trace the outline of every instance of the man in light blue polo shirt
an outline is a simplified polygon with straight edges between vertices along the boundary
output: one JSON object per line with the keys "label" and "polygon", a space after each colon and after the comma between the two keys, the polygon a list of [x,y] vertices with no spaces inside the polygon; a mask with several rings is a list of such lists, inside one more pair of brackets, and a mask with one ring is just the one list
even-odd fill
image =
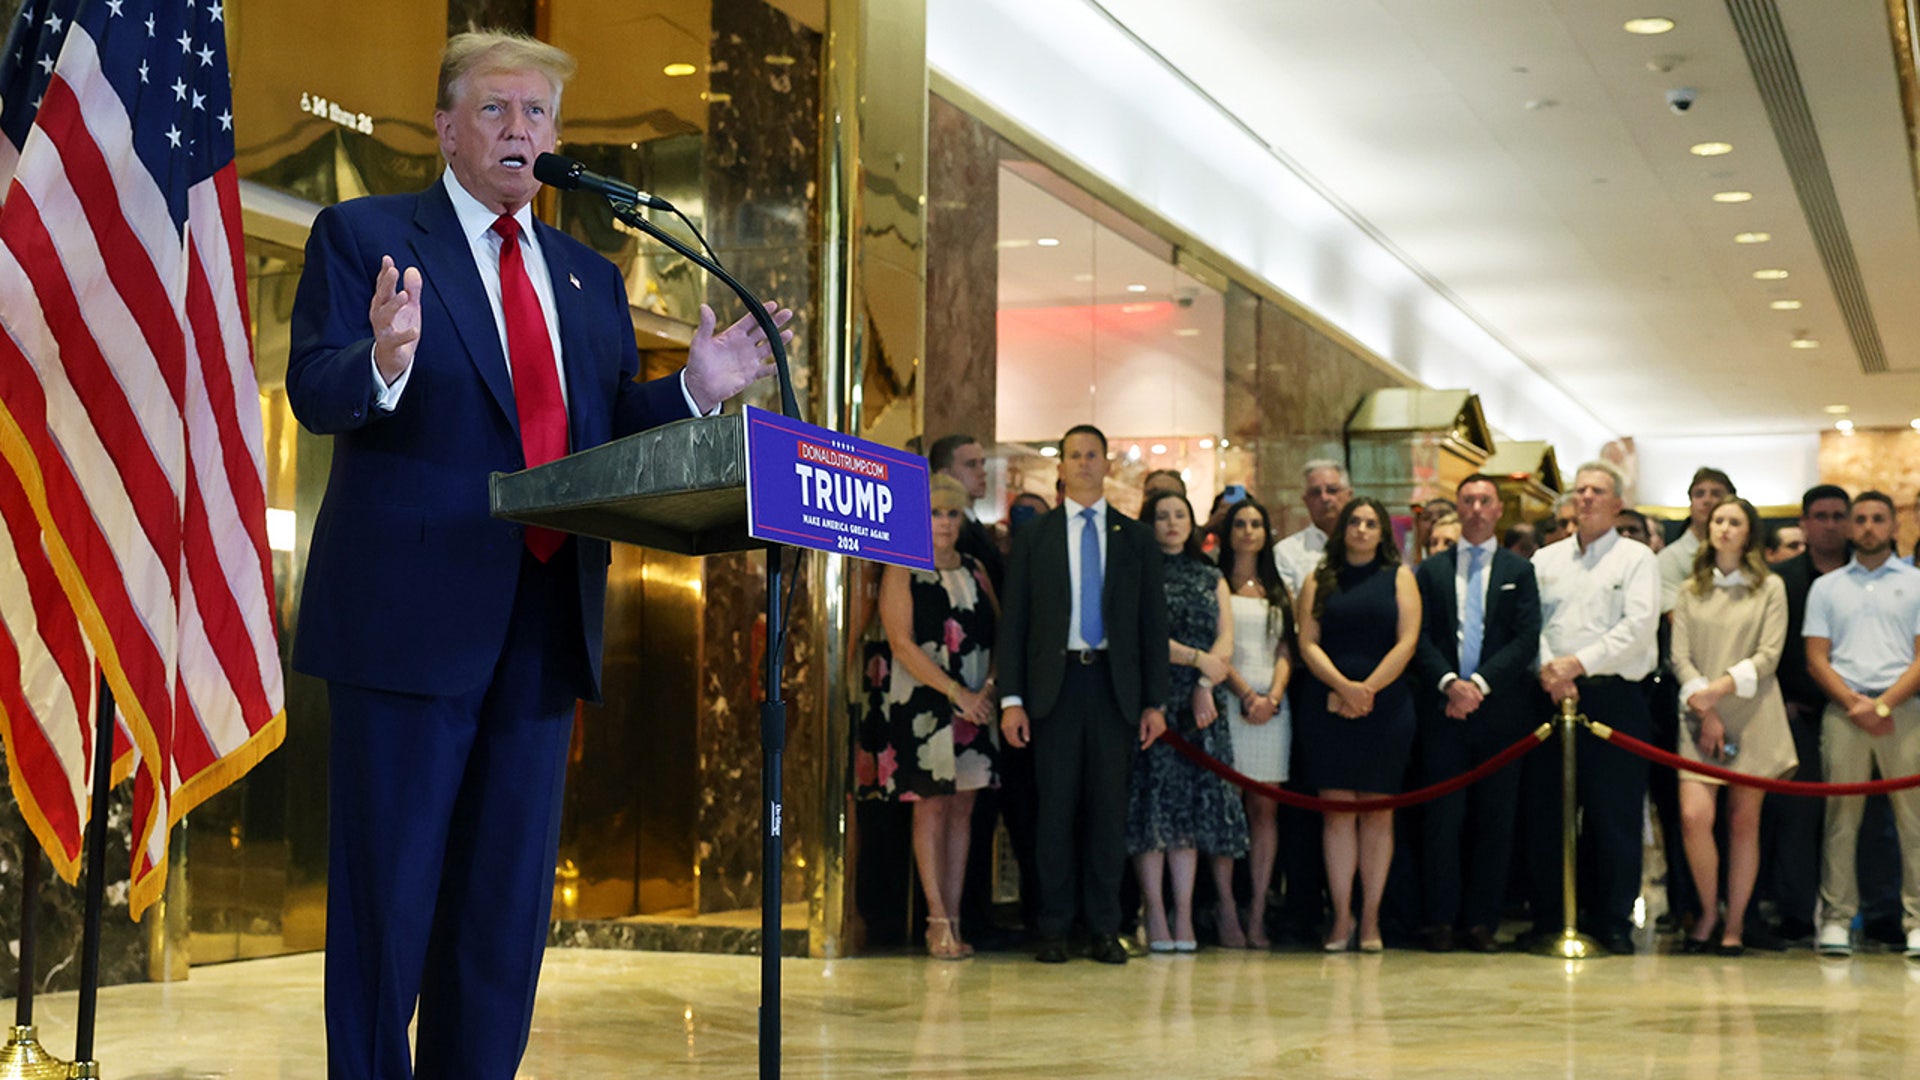
{"label": "man in light blue polo shirt", "polygon": [[[1892,556],[1895,508],[1888,495],[1870,490],[1854,499],[1851,511],[1853,558],[1839,569],[1815,580],[1809,593],[1804,628],[1808,672],[1829,698],[1822,719],[1821,746],[1828,782],[1865,782],[1875,764],[1884,778],[1920,773],[1920,667],[1920,571]],[[1860,905],[1855,853],[1865,799],[1855,796],[1827,800],[1821,899],[1823,912],[1816,946],[1822,954],[1844,956],[1851,952],[1850,924]],[[1920,959],[1920,788],[1890,795],[1900,842],[1903,875],[1901,893],[1907,956]]]}

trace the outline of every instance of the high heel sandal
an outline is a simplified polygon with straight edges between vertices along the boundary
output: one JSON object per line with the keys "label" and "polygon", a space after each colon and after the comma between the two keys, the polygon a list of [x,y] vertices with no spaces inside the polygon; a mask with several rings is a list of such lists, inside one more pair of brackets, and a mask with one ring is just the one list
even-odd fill
{"label": "high heel sandal", "polygon": [[953,925],[955,920],[945,918],[927,917],[928,928],[926,938],[927,953],[933,958],[947,960],[957,960],[966,958],[972,952],[959,941]]}

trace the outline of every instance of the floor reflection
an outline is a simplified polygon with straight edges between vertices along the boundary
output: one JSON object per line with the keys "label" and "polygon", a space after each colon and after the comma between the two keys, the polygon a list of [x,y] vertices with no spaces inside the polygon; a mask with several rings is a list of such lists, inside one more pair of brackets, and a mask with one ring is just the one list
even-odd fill
{"label": "floor reflection", "polygon": [[[1332,1078],[1543,1077],[1920,1077],[1920,967],[1883,953],[1824,963],[1805,952],[1726,959],[1658,955],[1587,961],[1571,972],[1555,961],[1527,956],[1258,954],[1215,950],[1194,956],[1148,957],[1116,970],[1082,961],[1051,968],[1011,954],[946,964],[908,956],[784,963],[784,1065],[787,1075],[846,1077],[1327,1077]],[[599,1075],[752,1076],[757,1063],[758,960],[750,957],[557,949],[550,951],[523,1080]],[[170,1077],[319,1080],[326,1074],[320,1024],[320,957],[308,955],[197,968],[186,983],[103,990],[98,1054],[107,1074],[137,1080]],[[39,998],[41,1037],[55,1051],[70,1047],[73,994]]]}

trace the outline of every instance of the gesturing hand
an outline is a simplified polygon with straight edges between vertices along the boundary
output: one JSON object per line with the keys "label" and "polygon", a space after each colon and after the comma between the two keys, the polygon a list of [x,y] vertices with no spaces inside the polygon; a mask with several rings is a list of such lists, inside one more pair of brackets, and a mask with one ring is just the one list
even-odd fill
{"label": "gesturing hand", "polygon": [[[686,389],[704,414],[755,382],[774,374],[776,368],[768,361],[772,354],[765,335],[749,312],[721,332],[715,333],[716,317],[709,305],[701,304],[699,325],[690,347],[685,373]],[[770,301],[764,304],[776,327],[784,327],[794,318],[794,312]],[[781,333],[782,341],[792,341],[793,331],[785,328]]]}
{"label": "gesturing hand", "polygon": [[369,317],[374,337],[374,361],[384,380],[390,384],[409,369],[416,351],[421,327],[420,295],[423,281],[419,269],[410,267],[402,274],[390,256],[384,256],[369,309]]}

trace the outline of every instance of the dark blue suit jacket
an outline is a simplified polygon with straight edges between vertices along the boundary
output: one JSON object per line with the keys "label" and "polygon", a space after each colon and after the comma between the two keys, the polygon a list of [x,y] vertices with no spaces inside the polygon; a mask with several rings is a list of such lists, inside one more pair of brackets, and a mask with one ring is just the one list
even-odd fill
{"label": "dark blue suit jacket", "polygon": [[[507,363],[484,287],[442,180],[423,193],[355,199],[323,210],[313,225],[292,317],[287,386],[292,410],[309,431],[335,436],[327,492],[314,523],[295,637],[294,667],[317,677],[381,690],[439,695],[467,692],[488,680],[504,639],[523,552],[521,527],[489,516],[488,474],[525,468]],[[613,264],[558,230],[536,223],[536,235],[550,274],[560,332],[573,452],[690,414],[677,376],[636,384],[638,354],[623,283]],[[383,254],[423,274],[421,335],[408,385],[392,414],[376,409],[369,308]],[[576,536],[581,650],[579,697],[597,699],[608,544]]]}
{"label": "dark blue suit jacket", "polygon": [[[1536,663],[1542,622],[1537,583],[1531,563],[1497,546],[1489,567],[1483,643],[1477,673],[1488,684],[1489,696],[1473,717],[1500,736],[1538,719],[1532,669]],[[1415,575],[1422,602],[1422,626],[1412,666],[1418,682],[1416,698],[1429,718],[1444,719],[1445,699],[1437,689],[1439,681],[1459,667],[1457,594],[1458,552],[1457,548],[1422,560]]]}

